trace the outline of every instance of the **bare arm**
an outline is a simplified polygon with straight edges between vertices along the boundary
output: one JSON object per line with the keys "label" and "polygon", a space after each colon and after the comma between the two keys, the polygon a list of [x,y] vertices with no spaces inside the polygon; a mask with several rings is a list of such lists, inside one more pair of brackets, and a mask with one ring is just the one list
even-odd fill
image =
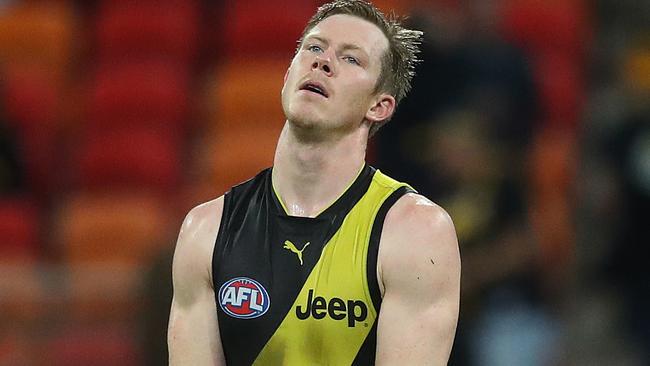
{"label": "bare arm", "polygon": [[211,258],[223,208],[223,197],[196,207],[188,214],[183,223],[176,246],[172,270],[174,293],[170,315],[168,333],[169,365],[225,365],[225,361],[220,338],[215,303],[214,291],[211,278]]}
{"label": "bare arm", "polygon": [[460,290],[460,258],[456,234],[451,219],[443,209],[421,196],[409,194],[400,199],[389,211],[385,221],[380,246],[378,271],[379,281],[383,294],[383,299],[379,317],[377,339],[377,365],[403,364],[408,365],[446,365],[451,351],[458,318]]}

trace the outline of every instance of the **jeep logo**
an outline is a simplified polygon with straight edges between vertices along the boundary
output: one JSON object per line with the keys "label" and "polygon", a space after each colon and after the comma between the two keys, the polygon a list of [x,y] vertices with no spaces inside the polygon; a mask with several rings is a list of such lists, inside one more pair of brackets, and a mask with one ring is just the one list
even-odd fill
{"label": "jeep logo", "polygon": [[310,288],[308,295],[307,303],[304,307],[299,304],[296,308],[296,316],[301,320],[305,320],[311,316],[316,319],[323,319],[326,315],[335,320],[341,320],[347,317],[348,327],[354,327],[355,323],[366,320],[368,313],[367,305],[363,301],[357,300],[347,300],[347,303],[342,299],[335,297],[327,302],[325,298],[318,296],[314,298],[314,290]]}

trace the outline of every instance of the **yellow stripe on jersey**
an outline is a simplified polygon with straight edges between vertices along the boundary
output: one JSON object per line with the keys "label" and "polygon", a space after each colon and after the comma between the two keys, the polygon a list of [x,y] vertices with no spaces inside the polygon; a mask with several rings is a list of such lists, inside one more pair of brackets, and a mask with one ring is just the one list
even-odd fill
{"label": "yellow stripe on jersey", "polygon": [[373,223],[382,204],[396,189],[408,185],[396,181],[376,170],[368,190],[347,215],[339,229],[325,246],[319,260],[307,279],[288,314],[255,360],[254,365],[347,365],[351,364],[369,333],[378,315],[372,301],[368,284],[366,268],[369,242]]}

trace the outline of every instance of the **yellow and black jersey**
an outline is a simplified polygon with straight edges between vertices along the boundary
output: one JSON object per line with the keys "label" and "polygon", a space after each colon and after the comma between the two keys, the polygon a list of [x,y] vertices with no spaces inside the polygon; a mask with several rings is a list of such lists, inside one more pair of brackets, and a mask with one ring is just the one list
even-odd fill
{"label": "yellow and black jersey", "polygon": [[376,273],[379,239],[387,211],[403,195],[412,190],[408,185],[393,180],[367,164],[352,184],[334,203],[314,218],[288,216],[271,183],[271,169],[264,170],[254,178],[232,188],[225,196],[221,226],[217,237],[212,260],[213,279],[221,340],[228,365],[373,365],[375,356],[377,317],[380,309],[381,299]]}

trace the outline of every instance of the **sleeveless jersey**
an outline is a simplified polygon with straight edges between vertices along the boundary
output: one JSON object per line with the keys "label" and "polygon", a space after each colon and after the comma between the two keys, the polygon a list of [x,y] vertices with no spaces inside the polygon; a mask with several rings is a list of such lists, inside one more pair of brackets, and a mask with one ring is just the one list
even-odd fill
{"label": "sleeveless jersey", "polygon": [[234,187],[225,194],[223,213],[212,259],[212,274],[221,340],[227,365],[373,365],[375,356],[377,317],[382,303],[376,273],[379,241],[386,212],[403,195],[412,190],[408,185],[393,180],[367,164],[355,180],[337,200],[315,218],[289,216],[274,191],[271,180],[271,167],[252,179]]}

